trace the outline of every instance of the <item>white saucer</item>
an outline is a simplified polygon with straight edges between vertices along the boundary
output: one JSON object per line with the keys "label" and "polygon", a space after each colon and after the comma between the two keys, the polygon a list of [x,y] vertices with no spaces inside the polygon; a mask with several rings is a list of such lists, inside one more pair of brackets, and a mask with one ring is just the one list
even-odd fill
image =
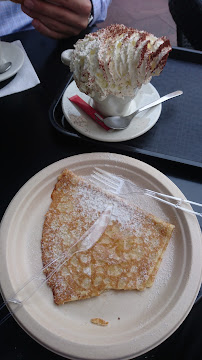
{"label": "white saucer", "polygon": [[[145,133],[153,127],[158,120],[161,113],[162,106],[161,104],[153,108],[148,111],[143,112],[136,116],[129,126],[129,127],[124,130],[111,130],[107,131],[100,126],[96,123],[86,114],[72,103],[70,102],[69,98],[74,95],[80,96],[83,100],[91,105],[92,103],[92,99],[84,93],[81,93],[76,85],[74,80],[67,88],[64,93],[62,100],[62,107],[64,115],[66,119],[72,127],[80,133],[90,138],[101,141],[110,142],[117,142],[129,140],[137,137]],[[142,86],[132,103],[131,112],[136,110],[136,109],[149,103],[159,98],[159,94],[152,84],[148,84]]]}
{"label": "white saucer", "polygon": [[24,60],[24,55],[23,51],[19,47],[14,44],[2,41],[0,45],[1,45],[1,49],[5,62],[11,61],[12,63],[12,65],[10,69],[4,73],[2,74],[0,74],[0,82],[4,81],[13,76],[19,71],[23,64]]}

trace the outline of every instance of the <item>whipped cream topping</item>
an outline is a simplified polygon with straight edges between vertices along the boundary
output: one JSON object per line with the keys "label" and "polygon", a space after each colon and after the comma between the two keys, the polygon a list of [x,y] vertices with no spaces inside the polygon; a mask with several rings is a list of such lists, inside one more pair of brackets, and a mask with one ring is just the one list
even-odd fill
{"label": "whipped cream topping", "polygon": [[77,85],[81,92],[83,92],[93,98],[98,98],[103,101],[109,95],[114,95],[118,97],[130,96],[134,96],[134,90],[149,82],[153,76],[158,76],[163,69],[166,63],[168,55],[171,50],[170,41],[164,37],[158,38],[151,34],[145,31],[140,31],[132,28],[128,28],[123,25],[115,24],[99,30],[99,31],[87,35],[82,39],[78,40],[73,51],[70,64],[70,69],[74,74],[74,78]]}

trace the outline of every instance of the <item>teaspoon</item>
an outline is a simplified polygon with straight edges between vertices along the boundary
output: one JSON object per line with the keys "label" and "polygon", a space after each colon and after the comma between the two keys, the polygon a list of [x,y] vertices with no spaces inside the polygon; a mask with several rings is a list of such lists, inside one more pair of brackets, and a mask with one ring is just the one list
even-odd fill
{"label": "teaspoon", "polygon": [[0,74],[2,74],[11,68],[12,64],[11,62],[6,62],[0,65]]}
{"label": "teaspoon", "polygon": [[[119,130],[124,129],[128,127],[130,123],[136,115],[142,111],[146,110],[159,104],[167,100],[183,94],[183,91],[179,90],[168,94],[149,104],[140,108],[131,114],[127,116],[112,116],[100,119],[104,122],[105,126],[106,125],[110,128]],[[97,116],[98,118],[98,114],[94,114]]]}

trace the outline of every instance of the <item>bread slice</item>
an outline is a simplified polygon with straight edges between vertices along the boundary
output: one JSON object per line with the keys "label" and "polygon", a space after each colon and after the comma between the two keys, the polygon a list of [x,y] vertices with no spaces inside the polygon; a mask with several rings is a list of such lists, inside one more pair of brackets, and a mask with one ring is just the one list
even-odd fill
{"label": "bread slice", "polygon": [[[109,204],[113,204],[113,211],[111,219],[105,231],[93,247],[87,251],[75,254],[58,269],[47,281],[52,290],[55,303],[60,304],[70,301],[88,298],[100,295],[104,291],[109,289],[122,290],[142,290],[152,285],[162,259],[163,254],[172,235],[174,226],[134,206],[118,196],[112,195],[102,189],[91,184],[86,180],[78,176],[66,168],[59,177],[52,194],[52,202],[45,218],[41,244],[43,266],[45,266],[60,256],[72,246],[93,224],[103,212]],[[44,271],[48,277],[59,263],[55,262]]]}

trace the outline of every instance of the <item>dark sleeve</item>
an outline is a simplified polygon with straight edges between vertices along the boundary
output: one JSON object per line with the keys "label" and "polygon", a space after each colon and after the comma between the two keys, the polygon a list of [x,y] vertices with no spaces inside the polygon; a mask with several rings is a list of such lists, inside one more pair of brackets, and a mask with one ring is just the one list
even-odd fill
{"label": "dark sleeve", "polygon": [[169,6],[170,12],[177,26],[177,28],[181,30],[194,48],[198,50],[202,50],[202,0],[169,0]]}

